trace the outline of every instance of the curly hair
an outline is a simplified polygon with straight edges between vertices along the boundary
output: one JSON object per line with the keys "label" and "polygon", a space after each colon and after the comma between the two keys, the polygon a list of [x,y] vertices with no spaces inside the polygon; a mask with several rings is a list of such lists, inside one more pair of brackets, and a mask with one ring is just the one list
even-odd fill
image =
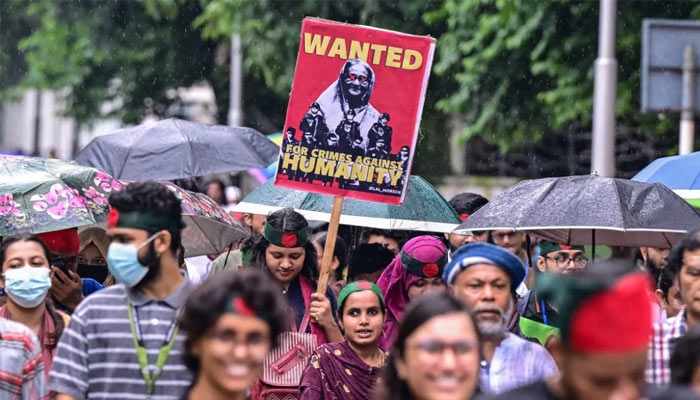
{"label": "curly hair", "polygon": [[[303,216],[295,211],[291,207],[276,211],[268,216],[265,223],[269,224],[278,229],[296,231],[308,227],[308,222]],[[256,235],[246,239],[241,246],[241,250],[250,251],[250,262],[247,266],[252,266],[267,270],[266,254],[266,250],[271,243],[262,235]],[[318,279],[319,270],[317,259],[317,253],[311,239],[304,246],[305,252],[305,256],[301,274],[314,282]]]}
{"label": "curly hair", "polygon": [[[18,242],[34,242],[40,245],[47,260],[50,265],[51,258],[50,252],[46,244],[42,241],[40,237],[36,235],[17,235],[3,238],[0,248],[0,271],[2,271],[2,266],[5,262],[7,251],[12,245]],[[65,327],[65,323],[63,319],[58,313],[52,299],[47,295],[45,302],[46,309],[54,323],[55,327],[55,331],[49,338],[48,342],[42,343],[42,347],[52,350],[56,348],[62,333]]]}
{"label": "curly hair", "polygon": [[[113,193],[109,198],[109,205],[120,212],[149,211],[164,215],[172,219],[181,229],[176,231],[168,230],[172,237],[170,247],[174,254],[180,246],[181,242],[181,231],[184,227],[181,211],[181,200],[176,197],[175,194],[164,185],[154,181],[147,181],[143,182],[135,182],[130,184],[123,190]],[[149,236],[153,235],[156,231],[148,231]]]}
{"label": "curly hair", "polygon": [[242,269],[237,271],[223,271],[217,274],[215,279],[208,279],[188,296],[179,319],[179,326],[186,335],[184,354],[184,363],[188,369],[197,375],[200,368],[200,361],[192,352],[193,347],[217,322],[226,311],[227,307],[226,303],[233,293],[237,294],[266,322],[270,329],[270,344],[272,349],[278,342],[278,335],[287,329],[289,325],[287,312],[285,312],[286,302],[278,286],[261,271],[254,269]]}

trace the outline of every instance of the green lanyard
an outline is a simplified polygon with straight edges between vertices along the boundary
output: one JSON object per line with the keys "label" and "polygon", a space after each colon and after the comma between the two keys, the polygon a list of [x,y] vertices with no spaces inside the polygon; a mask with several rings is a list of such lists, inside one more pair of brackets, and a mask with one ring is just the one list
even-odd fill
{"label": "green lanyard", "polygon": [[127,306],[130,325],[132,336],[140,367],[146,387],[148,399],[151,396],[156,382],[159,377],[168,358],[178,332],[177,319],[179,311],[171,323],[165,338],[164,342],[159,351],[154,374],[151,374],[151,367],[148,362],[148,357],[142,336],[136,309],[127,298]]}

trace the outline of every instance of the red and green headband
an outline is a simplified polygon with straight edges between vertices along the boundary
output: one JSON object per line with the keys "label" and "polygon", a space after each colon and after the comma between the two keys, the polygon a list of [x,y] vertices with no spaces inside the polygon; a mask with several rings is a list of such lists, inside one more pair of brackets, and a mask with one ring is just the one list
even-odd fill
{"label": "red and green headband", "polygon": [[375,284],[371,282],[362,280],[353,282],[344,286],[338,295],[338,310],[342,309],[345,302],[350,294],[361,291],[367,290],[371,291],[378,297],[381,307],[385,309],[385,303],[383,295],[380,288]]}
{"label": "red and green headband", "polygon": [[401,265],[411,274],[424,278],[431,278],[442,275],[444,268],[448,261],[448,255],[446,251],[439,260],[432,262],[423,262],[414,258],[402,250],[401,253]]}
{"label": "red and green headband", "polygon": [[142,211],[120,212],[115,208],[111,206],[107,224],[111,228],[121,228],[136,229],[154,232],[163,230],[167,230],[171,232],[178,232],[183,228],[180,223],[165,215],[148,211]]}
{"label": "red and green headband", "polygon": [[309,234],[308,227],[305,227],[296,231],[289,231],[276,228],[271,223],[265,223],[264,227],[263,236],[267,241],[274,245],[287,248],[302,247],[307,243]]}

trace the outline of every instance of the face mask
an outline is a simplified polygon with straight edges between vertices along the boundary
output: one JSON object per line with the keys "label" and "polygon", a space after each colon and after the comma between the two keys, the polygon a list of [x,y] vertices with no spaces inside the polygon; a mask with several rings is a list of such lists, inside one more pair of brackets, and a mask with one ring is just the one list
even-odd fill
{"label": "face mask", "polygon": [[24,308],[32,308],[36,307],[43,302],[51,286],[50,273],[49,268],[41,267],[24,266],[20,268],[10,269],[4,273],[5,281],[5,291],[13,302]]}
{"label": "face mask", "polygon": [[93,279],[99,283],[103,283],[106,279],[109,273],[108,267],[105,265],[78,264],[77,269],[78,275],[82,278],[86,278]]}
{"label": "face mask", "polygon": [[107,260],[109,270],[116,279],[131,288],[135,286],[145,277],[149,270],[149,268],[141,264],[138,258],[138,250],[149,243],[157,237],[160,233],[156,233],[150,237],[143,243],[139,246],[133,244],[111,243],[108,249]]}

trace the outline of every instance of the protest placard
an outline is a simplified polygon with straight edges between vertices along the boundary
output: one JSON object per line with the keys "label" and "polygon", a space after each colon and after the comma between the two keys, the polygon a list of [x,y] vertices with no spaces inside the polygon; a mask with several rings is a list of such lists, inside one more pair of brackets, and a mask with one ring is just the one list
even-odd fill
{"label": "protest placard", "polygon": [[286,116],[283,141],[274,185],[300,190],[399,205],[403,200],[414,155],[422,109],[435,46],[435,39],[363,26],[344,24],[316,18],[304,18],[302,26],[301,38],[293,84]]}

